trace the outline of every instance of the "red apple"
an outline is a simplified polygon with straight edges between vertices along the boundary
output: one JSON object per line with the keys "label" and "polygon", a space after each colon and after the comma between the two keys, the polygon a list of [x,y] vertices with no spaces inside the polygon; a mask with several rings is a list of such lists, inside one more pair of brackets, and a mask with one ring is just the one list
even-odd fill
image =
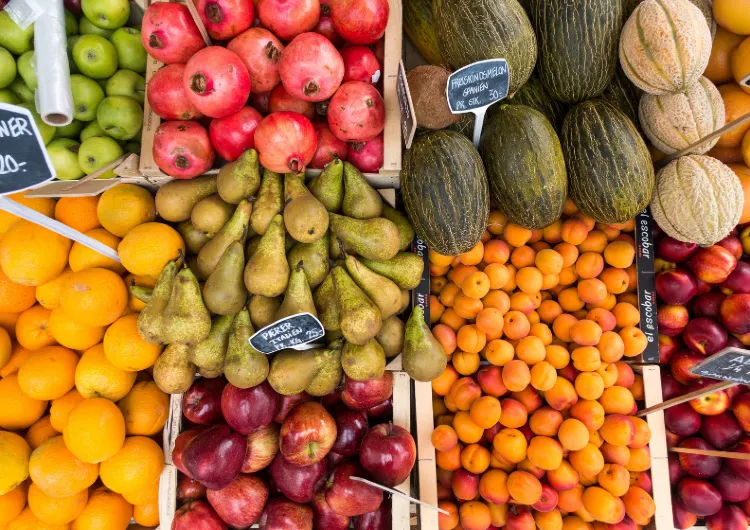
{"label": "red apple", "polygon": [[733,335],[729,335],[726,347],[730,347],[741,348],[747,349],[745,344],[735,336]]}
{"label": "red apple", "polygon": [[326,456],[335,442],[337,434],[336,422],[324,407],[315,401],[300,403],[294,406],[285,419],[280,429],[280,452],[290,463],[302,466],[311,465],[320,461]]}
{"label": "red apple", "polygon": [[257,386],[245,389],[241,389],[231,384],[227,384],[222,393],[221,404],[224,417],[228,425],[241,434],[247,435],[254,430],[271,424],[278,410],[280,397],[266,380]]}
{"label": "red apple", "polygon": [[193,500],[205,498],[206,494],[207,488],[199,482],[190,478],[186,475],[180,474],[177,485],[177,500],[182,503],[188,500]]}
{"label": "red apple", "polygon": [[658,298],[667,304],[680,305],[685,304],[697,294],[697,283],[692,274],[683,268],[678,268],[670,271],[661,272],[656,275],[655,286]]}
{"label": "red apple", "polygon": [[356,381],[350,378],[346,378],[344,389],[341,396],[344,403],[347,407],[357,410],[364,410],[370,408],[383,402],[392,396],[393,390],[393,374],[389,371],[385,371],[383,375],[378,379],[367,381]]}
{"label": "red apple", "polygon": [[[727,459],[727,464],[729,468],[745,480],[750,480],[750,460],[731,459]],[[750,439],[742,439],[734,448],[730,449],[735,452],[746,453],[750,454]]]}
{"label": "red apple", "polygon": [[750,333],[750,294],[734,294],[727,297],[723,302],[720,309],[721,320],[727,330],[734,334],[739,335]]}
{"label": "red apple", "polygon": [[750,482],[741,477],[725,465],[721,469],[712,479],[713,484],[721,494],[723,499],[728,502],[740,502],[744,501],[750,497]]}
{"label": "red apple", "polygon": [[722,390],[695,398],[689,401],[690,406],[697,412],[704,416],[713,416],[721,414],[729,408],[730,402],[729,398],[726,392]]}
{"label": "red apple", "polygon": [[685,390],[684,386],[676,380],[672,374],[665,370],[661,370],[661,380],[663,399],[667,400],[683,394]]}
{"label": "red apple", "polygon": [[704,356],[698,353],[685,349],[677,352],[672,358],[670,362],[670,369],[672,374],[680,383],[685,384],[700,379],[700,376],[693,374],[689,371],[691,367],[705,360]]}
{"label": "red apple", "polygon": [[745,294],[750,293],[750,264],[740,261],[734,270],[725,281],[719,285],[721,292],[727,295],[736,294]]}
{"label": "red apple", "polygon": [[696,525],[698,517],[694,514],[685,509],[678,499],[674,498],[672,500],[673,515],[674,525],[676,529],[685,530],[691,528]]}
{"label": "red apple", "polygon": [[670,482],[673,486],[677,484],[682,478],[686,476],[685,470],[681,467],[677,453],[668,453],[668,465]]}
{"label": "red apple", "polygon": [[182,454],[182,461],[190,477],[204,484],[207,488],[217,490],[227,487],[239,474],[243,463],[246,450],[246,441],[244,437],[233,431],[227,425],[215,425],[203,431],[188,442]]}
{"label": "red apple", "polygon": [[557,507],[558,499],[558,492],[548,484],[542,484],[542,495],[538,501],[532,505],[535,510],[541,512],[548,512]]}
{"label": "red apple", "polygon": [[682,342],[679,337],[670,337],[659,333],[658,338],[658,344],[660,360],[659,361],[660,364],[669,364],[672,356],[683,347]]}
{"label": "red apple", "polygon": [[207,502],[200,500],[195,500],[188,502],[180,507],[176,512],[172,523],[171,530],[227,530],[227,524],[219,517],[211,506]]}
{"label": "red apple", "polygon": [[657,316],[659,331],[661,334],[669,336],[676,336],[682,333],[689,321],[689,314],[686,307],[681,305],[664,305],[658,308]]}
{"label": "red apple", "polygon": [[750,499],[745,500],[745,501],[738,503],[738,505],[743,511],[750,520]]}
{"label": "red apple", "polygon": [[274,497],[267,504],[259,521],[259,530],[313,530],[313,512],[311,506],[296,503],[282,497]]}
{"label": "red apple", "polygon": [[200,433],[205,430],[205,427],[196,427],[183,432],[177,436],[172,453],[172,462],[178,470],[187,475],[189,475],[184,465],[182,459],[183,452],[187,444],[196,436]]}
{"label": "red apple", "polygon": [[280,395],[279,407],[273,421],[281,424],[290,410],[298,403],[308,401],[312,401],[313,397],[303,391],[302,393],[291,395]]}
{"label": "red apple", "polygon": [[278,452],[279,448],[279,435],[280,427],[275,424],[259,428],[247,435],[247,448],[241,471],[243,473],[253,473],[264,469],[270,465]]}
{"label": "red apple", "polygon": [[325,490],[321,490],[316,495],[311,505],[313,510],[313,526],[315,529],[338,530],[348,530],[350,525],[350,518],[336,513],[328,504],[325,500]]}
{"label": "red apple", "polygon": [[682,334],[682,338],[686,346],[692,350],[707,356],[716,353],[725,347],[728,337],[726,330],[718,323],[710,318],[700,317],[690,321]]}
{"label": "red apple", "polygon": [[735,398],[741,394],[743,387],[739,385],[738,385],[723,389],[727,394],[729,398],[730,403],[730,407],[732,407],[734,403]]}
{"label": "red apple", "polygon": [[690,477],[682,479],[677,486],[677,493],[680,501],[685,509],[701,517],[715,514],[721,509],[723,502],[721,495],[717,489],[708,481]]}
{"label": "red apple", "polygon": [[204,425],[209,425],[217,422],[222,419],[221,401],[221,394],[227,381],[222,377],[214,379],[204,378],[200,378],[195,381],[184,395],[182,406],[183,415],[189,420],[194,423]]}
{"label": "red apple", "polygon": [[383,494],[381,490],[360,482],[353,480],[349,477],[361,477],[366,479],[370,478],[356,461],[349,460],[342,463],[336,468],[328,481],[326,492],[326,501],[336,513],[351,517],[361,515],[376,510],[383,501]]}
{"label": "red apple", "polygon": [[745,530],[748,525],[748,519],[739,507],[731,505],[724,505],[716,514],[706,517],[705,523],[708,530]]}
{"label": "red apple", "polygon": [[750,431],[750,393],[742,393],[735,397],[732,408],[735,417],[744,431]]}
{"label": "red apple", "polygon": [[229,525],[236,528],[244,528],[253,524],[259,519],[269,495],[269,490],[265,481],[256,475],[241,474],[225,488],[218,490],[208,489],[207,494],[208,501],[220,517]]}
{"label": "red apple", "polygon": [[[717,474],[721,467],[722,460],[719,457],[695,454],[679,453],[679,461],[684,470],[691,476],[698,478],[710,478]],[[678,447],[685,448],[707,450],[714,450],[715,448],[701,438],[690,438],[683,440]]]}
{"label": "red apple", "polygon": [[678,435],[683,437],[687,436],[691,436],[697,433],[701,426],[701,417],[697,412],[686,403],[681,403],[668,408],[664,412],[664,419],[665,425],[669,430]]}
{"label": "red apple", "polygon": [[333,412],[337,430],[337,438],[331,450],[332,451],[343,456],[354,456],[359,452],[362,441],[368,429],[368,417],[366,411],[350,409],[340,404]]}
{"label": "red apple", "polygon": [[707,293],[711,291],[713,287],[713,284],[705,282],[699,278],[696,278],[697,286],[698,284],[698,289],[697,294],[700,295]]}
{"label": "red apple", "polygon": [[354,523],[354,530],[391,530],[392,527],[391,504],[390,500],[386,499],[381,503],[380,508],[357,517]]}
{"label": "red apple", "polygon": [[729,250],[717,245],[700,249],[690,260],[688,265],[697,278],[711,284],[717,284],[723,282],[735,268],[737,264],[737,260]]}
{"label": "red apple", "polygon": [[342,462],[348,458],[332,451],[328,453],[326,458],[328,465],[329,469],[332,469]]}
{"label": "red apple", "polygon": [[730,251],[730,252],[735,258],[739,260],[742,256],[743,252],[742,242],[736,236],[730,235],[718,242],[717,245],[721,246]]}
{"label": "red apple", "polygon": [[[80,17],[84,15],[81,6],[81,0],[64,0],[63,4],[65,8],[72,12],[76,17]],[[0,5],[1,10],[9,1],[3,0],[2,5]]]}
{"label": "red apple", "polygon": [[319,401],[327,410],[331,410],[337,405],[342,402],[341,398],[343,390],[343,385],[341,385],[332,392],[320,398]]}
{"label": "red apple", "polygon": [[716,319],[720,319],[720,310],[721,304],[726,297],[726,296],[718,292],[709,292],[700,295],[693,300],[691,305],[691,309],[695,317],[706,317]]}
{"label": "red apple", "polygon": [[703,417],[700,431],[702,436],[712,445],[716,448],[722,450],[734,445],[740,438],[743,432],[734,415],[727,411],[718,415]]}
{"label": "red apple", "polygon": [[303,503],[309,503],[314,499],[317,492],[324,486],[327,476],[327,464],[325,459],[308,466],[298,466],[287,461],[281,454],[277,454],[270,468],[270,473],[275,485],[283,495],[294,502]]}
{"label": "red apple", "polygon": [[359,458],[363,468],[379,483],[388,487],[393,487],[402,483],[409,477],[416,461],[416,445],[412,436],[405,428],[390,423],[378,425],[370,429],[362,441]]}
{"label": "red apple", "polygon": [[393,409],[392,396],[383,402],[367,409],[367,417],[369,421],[374,423],[381,422],[391,421],[393,416]]}
{"label": "red apple", "polygon": [[699,245],[692,243],[687,243],[679,241],[668,236],[662,236],[657,241],[657,256],[668,261],[679,263],[684,262],[691,258],[699,249]]}

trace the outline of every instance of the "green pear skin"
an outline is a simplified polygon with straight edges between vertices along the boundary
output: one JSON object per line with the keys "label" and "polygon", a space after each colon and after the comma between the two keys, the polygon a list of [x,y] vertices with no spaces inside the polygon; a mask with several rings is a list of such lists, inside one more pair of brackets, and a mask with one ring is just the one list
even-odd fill
{"label": "green pear skin", "polygon": [[178,268],[176,262],[170,261],[163,269],[156,283],[152,293],[151,299],[143,310],[138,314],[137,325],[139,334],[143,340],[151,344],[165,344],[164,327],[164,313],[169,303]]}
{"label": "green pear skin", "polygon": [[203,199],[196,204],[191,213],[191,222],[194,227],[210,239],[216,235],[231,218],[236,209],[236,206],[225,201],[217,194],[213,194]]}
{"label": "green pear skin", "polygon": [[378,334],[382,326],[382,318],[378,308],[356,284],[343,267],[337,266],[332,270],[336,295],[336,299],[339,310],[339,321],[341,330],[347,341],[357,345],[365,345]]}
{"label": "green pear skin", "polygon": [[153,294],[153,288],[146,287],[133,284],[129,286],[129,291],[132,297],[137,299],[146,304],[147,304],[151,301]]}
{"label": "green pear skin", "polygon": [[238,204],[243,200],[248,199],[254,195],[258,189],[261,181],[259,169],[258,154],[254,149],[250,149],[243,152],[237,160],[229,163],[220,169],[217,178],[217,184],[218,192],[222,199],[231,204]]}
{"label": "green pear skin", "polygon": [[327,275],[329,271],[329,265],[328,261],[329,257],[329,235],[327,232],[322,238],[312,243],[296,243],[289,252],[287,258],[290,267],[294,270],[298,263],[303,263],[303,268],[307,277],[308,282],[313,289],[320,285]]}
{"label": "green pear skin", "polygon": [[317,311],[314,302],[312,292],[308,283],[306,275],[300,261],[297,266],[291,273],[283,301],[275,316],[275,321],[297,314],[308,312],[317,318]]}
{"label": "green pear skin", "polygon": [[383,208],[382,216],[395,224],[399,232],[400,240],[400,250],[403,251],[409,249],[415,237],[415,232],[407,217],[402,213],[388,205],[384,203]]}
{"label": "green pear skin", "polygon": [[292,238],[299,242],[306,243],[311,243],[323,237],[328,230],[329,224],[329,217],[328,212],[323,204],[311,194],[304,184],[304,173],[300,174],[287,174],[284,179],[285,191],[285,205],[283,213],[286,230]]}
{"label": "green pear skin", "polygon": [[344,162],[344,187],[345,191],[342,206],[342,210],[344,215],[357,219],[369,219],[381,217],[383,210],[383,203],[381,195],[370,185],[360,171],[354,166],[348,162]]}
{"label": "green pear skin", "polygon": [[178,224],[177,229],[185,242],[188,251],[196,256],[210,239],[202,232],[194,227],[190,219]]}
{"label": "green pear skin", "polygon": [[223,369],[224,363],[229,337],[230,329],[234,319],[234,315],[230,316],[218,316],[213,319],[211,329],[206,339],[197,344],[192,347],[190,357],[193,364],[200,369],[211,372],[219,371]]}
{"label": "green pear skin", "polygon": [[331,271],[316,290],[314,296],[315,305],[318,313],[318,317],[325,330],[330,331],[340,330],[340,317],[335,288],[333,280],[333,275]]}
{"label": "green pear skin", "polygon": [[156,210],[164,220],[171,222],[181,222],[189,219],[194,206],[201,200],[217,192],[216,176],[204,176],[186,180],[172,180],[158,189],[155,198]]}
{"label": "green pear skin", "polygon": [[235,315],[244,307],[248,294],[244,284],[243,276],[245,263],[243,245],[238,241],[234,241],[228,247],[215,269],[206,280],[203,290],[203,297],[206,307],[213,313],[219,315]]}
{"label": "green pear skin", "polygon": [[416,288],[420,283],[424,269],[424,263],[423,258],[414,253],[408,252],[400,252],[392,258],[380,261],[364,258],[361,260],[366,266],[375,272],[393,281],[399,288],[410,290]]}
{"label": "green pear skin", "polygon": [[428,382],[438,377],[445,369],[447,365],[447,358],[441,346],[432,334],[424,319],[424,311],[420,306],[416,306],[412,311],[406,325],[402,361],[403,368],[415,381]]}
{"label": "green pear skin", "polygon": [[379,308],[382,318],[385,319],[399,312],[401,304],[401,291],[397,285],[391,280],[372,271],[353,256],[349,255],[345,259],[345,265],[348,272],[351,277],[360,288]]}
{"label": "green pear skin", "polygon": [[203,340],[208,336],[211,326],[211,317],[203,302],[200,287],[197,279],[189,268],[184,268],[176,276],[169,301],[163,315],[163,331],[165,343],[195,344]]}
{"label": "green pear skin", "polygon": [[332,235],[341,240],[346,251],[371,260],[385,260],[393,258],[399,252],[400,236],[395,224],[383,218],[361,220],[335,214],[329,214],[330,220],[330,227]]}
{"label": "green pear skin", "polygon": [[275,391],[282,395],[291,395],[298,394],[306,389],[312,382],[323,364],[322,349],[299,350],[287,349],[276,353],[272,361],[268,377],[268,382]]}
{"label": "green pear skin", "polygon": [[250,313],[252,324],[256,329],[261,329],[271,324],[275,321],[275,316],[281,305],[282,300],[281,297],[267,297],[260,295],[254,295],[251,299],[248,305],[248,309]]}
{"label": "green pear skin", "polygon": [[239,388],[248,388],[256,386],[266,380],[269,373],[269,364],[268,357],[251,346],[249,340],[254,333],[248,310],[244,309],[236,315],[231,328],[224,366],[224,373],[226,378],[230,383]]}
{"label": "green pear skin", "polygon": [[359,345],[353,344],[348,341],[344,343],[341,359],[341,364],[344,372],[347,378],[359,381],[364,381],[377,379],[381,377],[385,371],[386,361],[386,357],[383,349],[375,339],[371,339],[365,345]]}
{"label": "green pear skin", "polygon": [[290,271],[285,252],[285,234],[282,215],[276,214],[259,243],[257,248],[247,262],[244,272],[244,282],[249,293],[269,297],[274,297],[283,294],[289,281]]}
{"label": "green pear skin", "polygon": [[384,350],[386,358],[391,358],[396,356],[402,352],[404,343],[405,331],[405,324],[400,318],[394,315],[384,320],[381,330],[375,338]]}
{"label": "green pear skin", "polygon": [[190,355],[190,349],[188,345],[174,343],[169,345],[158,358],[153,367],[153,379],[157,386],[164,392],[168,394],[181,394],[187,391],[193,383],[195,376],[195,367],[189,359]]}
{"label": "green pear skin", "polygon": [[343,340],[338,340],[328,346],[321,352],[322,364],[314,378],[307,387],[306,391],[310,396],[319,397],[332,393],[338,386],[342,380],[343,376],[342,362],[341,361],[343,344]]}
{"label": "green pear skin", "polygon": [[235,212],[230,219],[221,229],[201,250],[198,255],[198,267],[201,274],[207,277],[214,271],[224,253],[232,242],[239,241],[244,245],[247,234],[252,205],[249,201],[242,201],[236,208]]}
{"label": "green pear skin", "polygon": [[258,235],[264,235],[274,216],[280,212],[284,202],[283,178],[280,174],[269,171],[265,171],[261,183],[256,200],[253,205],[253,211],[251,215],[250,224],[251,229]]}
{"label": "green pear skin", "polygon": [[336,158],[322,170],[320,174],[311,181],[308,187],[310,191],[325,207],[330,212],[337,213],[341,210],[344,198],[343,174],[344,168],[343,162],[340,159]]}

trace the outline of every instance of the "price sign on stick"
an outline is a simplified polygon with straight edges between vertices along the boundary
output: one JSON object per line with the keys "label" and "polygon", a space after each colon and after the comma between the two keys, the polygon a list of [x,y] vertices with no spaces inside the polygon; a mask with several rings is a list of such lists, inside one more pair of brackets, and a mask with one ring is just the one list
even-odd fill
{"label": "price sign on stick", "polygon": [[318,319],[310,313],[300,313],[280,320],[258,331],[249,340],[252,347],[265,354],[270,354],[285,349],[304,349],[307,344],[322,338],[325,334],[324,328]]}
{"label": "price sign on stick", "polygon": [[729,347],[724,349],[691,368],[689,372],[706,378],[715,379],[749,385],[750,383],[750,350],[733,347]]}
{"label": "price sign on stick", "polygon": [[474,145],[478,147],[485,114],[490,105],[507,97],[509,89],[510,75],[508,63],[505,59],[490,59],[473,63],[462,68],[451,74],[447,82],[446,93],[450,110],[454,114],[461,114],[471,112],[475,114],[475,123],[473,139]]}
{"label": "price sign on stick", "polygon": [[635,220],[636,230],[636,256],[637,284],[640,314],[640,328],[647,338],[647,345],[642,355],[644,362],[658,364],[659,360],[657,314],[655,286],[654,251],[652,228],[652,216],[648,207],[637,215]]}

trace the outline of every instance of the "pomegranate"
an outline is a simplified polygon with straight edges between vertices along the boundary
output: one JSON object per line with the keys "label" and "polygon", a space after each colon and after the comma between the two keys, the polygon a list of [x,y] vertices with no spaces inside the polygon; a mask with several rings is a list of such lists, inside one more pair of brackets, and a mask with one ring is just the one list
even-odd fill
{"label": "pomegranate", "polygon": [[383,166],[384,158],[384,135],[381,133],[369,141],[352,143],[348,144],[347,160],[362,172],[367,172],[371,173],[376,172]]}
{"label": "pomegranate", "polygon": [[290,41],[300,34],[312,30],[317,24],[320,14],[320,0],[257,0],[258,15],[262,25],[283,40]]}
{"label": "pomegranate", "polygon": [[262,120],[255,132],[255,143],[259,156],[261,165],[268,170],[280,173],[298,172],[303,171],[313,158],[317,147],[317,142],[315,130],[309,119],[298,113],[287,111],[281,111],[271,114]]}
{"label": "pomegranate", "polygon": [[251,86],[248,71],[241,59],[233,52],[218,46],[211,46],[196,53],[187,63],[183,77],[183,86],[190,102],[205,115],[214,118],[225,117],[238,111],[243,107],[248,98]]}
{"label": "pomegranate", "polygon": [[262,115],[266,115],[270,113],[269,102],[270,104],[270,92],[256,93],[250,93],[249,104],[258,110]]}
{"label": "pomegranate", "polygon": [[331,15],[335,28],[344,40],[350,43],[364,45],[373,44],[384,35],[389,16],[389,5],[388,0],[330,0]]}
{"label": "pomegranate", "polygon": [[344,63],[342,57],[330,41],[318,33],[309,32],[298,36],[283,50],[279,64],[279,70],[282,83],[288,92],[294,97],[308,101],[317,102],[330,98],[337,90],[341,84],[344,74]]}
{"label": "pomegranate", "polygon": [[317,140],[317,149],[313,158],[310,164],[310,168],[318,169],[322,169],[335,158],[346,160],[347,156],[347,144],[334,136],[325,122],[318,122],[313,124],[316,132]]}
{"label": "pomegranate", "polygon": [[255,27],[242,33],[229,42],[227,48],[238,55],[245,65],[252,81],[251,93],[269,92],[280,83],[278,64],[281,52],[284,47],[280,40],[269,31],[263,28]]}
{"label": "pomegranate", "polygon": [[279,111],[289,111],[296,112],[303,115],[312,120],[316,116],[315,103],[296,98],[290,95],[286,90],[283,85],[279,85],[271,92],[269,100],[269,109],[271,113]]}
{"label": "pomegranate", "polygon": [[224,159],[231,162],[237,159],[244,150],[255,148],[254,137],[256,128],[263,119],[261,113],[252,107],[246,106],[236,113],[226,117],[213,119],[209,127],[209,133],[212,144],[217,153]]}
{"label": "pomegranate", "polygon": [[344,42],[340,35],[336,31],[330,13],[330,8],[329,4],[330,0],[323,0],[320,5],[321,13],[318,23],[313,29],[313,31],[322,35],[329,39],[338,49]]}
{"label": "pomegranate", "polygon": [[198,51],[206,47],[205,43],[185,4],[174,2],[155,2],[145,12],[142,24],[141,36],[143,45],[147,52],[155,59],[166,64],[179,63],[185,63]]}
{"label": "pomegranate", "polygon": [[349,142],[364,142],[372,139],[383,131],[385,123],[385,109],[383,100],[377,89],[370,84],[358,81],[350,81],[342,85],[331,100],[328,109],[327,118],[331,130],[339,139]]}
{"label": "pomegranate", "polygon": [[203,23],[210,37],[215,40],[226,40],[236,36],[252,26],[254,18],[254,6],[252,0],[197,0],[196,8]]}
{"label": "pomegranate", "polygon": [[184,64],[175,63],[165,66],[157,71],[148,83],[147,98],[152,111],[165,120],[191,120],[203,117],[202,113],[187,99],[183,86],[183,76],[185,68]]}
{"label": "pomegranate", "polygon": [[215,153],[210,141],[208,131],[199,123],[192,121],[166,121],[159,126],[154,136],[153,156],[156,163],[160,169],[170,176],[180,179],[189,179],[201,175],[211,168],[215,159]]}
{"label": "pomegranate", "polygon": [[373,51],[369,48],[365,46],[346,46],[340,51],[344,64],[344,82],[353,81],[361,81],[375,85],[381,79],[381,67]]}

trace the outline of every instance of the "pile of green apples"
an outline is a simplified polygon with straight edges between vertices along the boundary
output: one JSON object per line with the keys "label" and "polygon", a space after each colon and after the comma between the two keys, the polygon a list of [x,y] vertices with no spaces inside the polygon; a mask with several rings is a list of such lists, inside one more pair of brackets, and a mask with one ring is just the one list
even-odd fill
{"label": "pile of green apples", "polygon": [[[71,74],[70,80],[74,106],[74,119],[68,126],[54,127],[43,122],[35,109],[34,93],[38,86],[37,76],[32,64],[34,60],[34,26],[22,29],[10,18],[6,11],[0,11],[0,102],[18,105],[31,111],[45,143],[52,163],[60,180],[77,180],[100,169],[128,152],[139,153],[143,114],[147,54],[141,42],[140,28],[125,26],[130,16],[129,0],[81,0],[79,17],[70,10],[65,10],[68,61]],[[115,176],[112,171],[108,171],[97,178],[111,178]]]}

